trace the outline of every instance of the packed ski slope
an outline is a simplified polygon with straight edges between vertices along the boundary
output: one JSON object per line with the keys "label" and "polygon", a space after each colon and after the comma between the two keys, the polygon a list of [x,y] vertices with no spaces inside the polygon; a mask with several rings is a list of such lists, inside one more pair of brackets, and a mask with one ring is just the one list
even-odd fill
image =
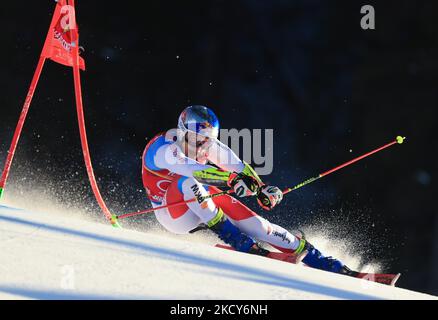
{"label": "packed ski slope", "polygon": [[0,205],[0,299],[433,299],[437,297],[324,272],[269,259],[219,249],[204,243],[190,241],[166,234],[146,233],[123,229],[115,229],[106,224],[101,224],[62,214],[32,212]]}

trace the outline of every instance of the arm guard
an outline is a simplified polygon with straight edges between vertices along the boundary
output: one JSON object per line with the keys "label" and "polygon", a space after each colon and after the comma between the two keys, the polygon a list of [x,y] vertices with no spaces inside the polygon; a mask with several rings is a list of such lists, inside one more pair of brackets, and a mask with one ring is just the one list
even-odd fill
{"label": "arm guard", "polygon": [[[226,171],[216,168],[212,167],[204,170],[193,171],[193,177],[201,183],[214,186],[221,187],[225,187],[229,186],[229,181],[232,174],[231,172]],[[245,166],[242,172],[243,175],[250,176],[257,180],[260,186],[264,184],[253,168],[248,164],[244,162]]]}
{"label": "arm guard", "polygon": [[198,181],[203,184],[215,186],[220,187],[226,187],[231,174],[231,172],[221,170],[221,169],[216,168],[212,167],[204,170],[194,171],[193,173],[193,177]]}

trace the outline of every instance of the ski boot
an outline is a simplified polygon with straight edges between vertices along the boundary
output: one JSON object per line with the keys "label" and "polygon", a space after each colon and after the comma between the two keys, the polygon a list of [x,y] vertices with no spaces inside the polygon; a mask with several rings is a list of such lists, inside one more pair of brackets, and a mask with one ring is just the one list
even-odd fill
{"label": "ski boot", "polygon": [[305,233],[299,229],[293,233],[300,240],[300,244],[296,252],[299,253],[307,249],[308,253],[302,261],[307,265],[314,268],[326,271],[343,274],[354,277],[358,276],[359,272],[352,270],[345,265],[340,261],[330,256],[328,257],[323,256],[319,250],[318,250],[306,240]]}
{"label": "ski boot", "polygon": [[342,262],[330,256],[327,257],[325,256],[311,244],[303,238],[298,238],[300,239],[300,243],[298,247],[294,253],[298,254],[306,249],[307,253],[302,262],[308,266],[314,268],[326,271],[337,273],[343,273],[344,265]]}
{"label": "ski boot", "polygon": [[200,230],[207,229],[212,230],[223,241],[234,248],[236,250],[242,252],[264,256],[266,256],[270,253],[268,250],[261,248],[257,242],[247,235],[243,233],[234,225],[233,225],[229,219],[227,219],[222,210],[219,207],[216,217],[211,220],[208,224],[203,224],[194,229],[189,233],[193,233]]}

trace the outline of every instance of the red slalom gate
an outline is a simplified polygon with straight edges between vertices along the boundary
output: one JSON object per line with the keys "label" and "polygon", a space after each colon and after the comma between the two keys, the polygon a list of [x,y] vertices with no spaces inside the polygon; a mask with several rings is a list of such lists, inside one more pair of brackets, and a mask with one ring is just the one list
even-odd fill
{"label": "red slalom gate", "polygon": [[0,201],[7,181],[12,163],[21,133],[24,125],[31,102],[36,88],[44,65],[46,58],[41,56],[38,63],[27,95],[14,134],[7,156],[3,171],[0,180]]}
{"label": "red slalom gate", "polygon": [[[86,130],[83,107],[81,83],[80,78],[80,68],[79,45],[72,46],[73,56],[73,67],[74,83],[76,104],[79,129],[82,148],[86,169],[93,192],[98,203],[106,218],[110,221],[113,226],[119,226],[117,222],[113,217],[102,197],[98,186],[95,177],[90,155]],[[79,38],[77,28],[70,29],[71,39],[76,39],[77,45]],[[70,5],[75,6],[74,0],[70,0]]]}
{"label": "red slalom gate", "polygon": [[7,157],[0,181],[0,200],[2,195],[7,181],[14,156],[30,105],[40,77],[46,58],[58,63],[67,66],[72,67],[73,71],[75,96],[79,129],[83,154],[87,172],[92,190],[96,199],[106,218],[114,227],[119,227],[118,223],[107,207],[102,197],[94,175],[88,144],[83,107],[80,74],[80,69],[85,70],[85,63],[79,54],[79,34],[75,14],[75,4],[74,0],[58,0],[56,6],[55,10],[43,48],[18,122]]}

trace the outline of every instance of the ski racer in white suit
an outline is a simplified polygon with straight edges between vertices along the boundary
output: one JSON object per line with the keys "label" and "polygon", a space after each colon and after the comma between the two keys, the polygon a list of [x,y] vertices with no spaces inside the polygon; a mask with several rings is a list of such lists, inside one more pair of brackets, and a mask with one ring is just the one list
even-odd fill
{"label": "ski racer in white suit", "polygon": [[263,209],[270,210],[280,203],[283,197],[281,190],[274,186],[265,185],[250,165],[240,160],[232,150],[218,140],[219,122],[214,113],[206,106],[189,106],[180,114],[178,128],[157,135],[147,144],[142,157],[142,168],[143,183],[153,207],[160,206],[194,198],[200,200],[185,204],[155,211],[156,219],[170,232],[181,234],[191,233],[201,229],[209,229],[216,233],[221,239],[239,251],[262,255],[266,255],[270,252],[263,249],[257,241],[263,241],[283,252],[298,254],[305,250],[309,251],[302,262],[312,267],[339,273],[353,272],[338,260],[324,256],[307,241],[292,234],[285,229],[264,219],[232,196],[224,195],[205,200],[201,197],[222,191],[217,187],[231,187],[237,197],[256,196],[259,204]]}

